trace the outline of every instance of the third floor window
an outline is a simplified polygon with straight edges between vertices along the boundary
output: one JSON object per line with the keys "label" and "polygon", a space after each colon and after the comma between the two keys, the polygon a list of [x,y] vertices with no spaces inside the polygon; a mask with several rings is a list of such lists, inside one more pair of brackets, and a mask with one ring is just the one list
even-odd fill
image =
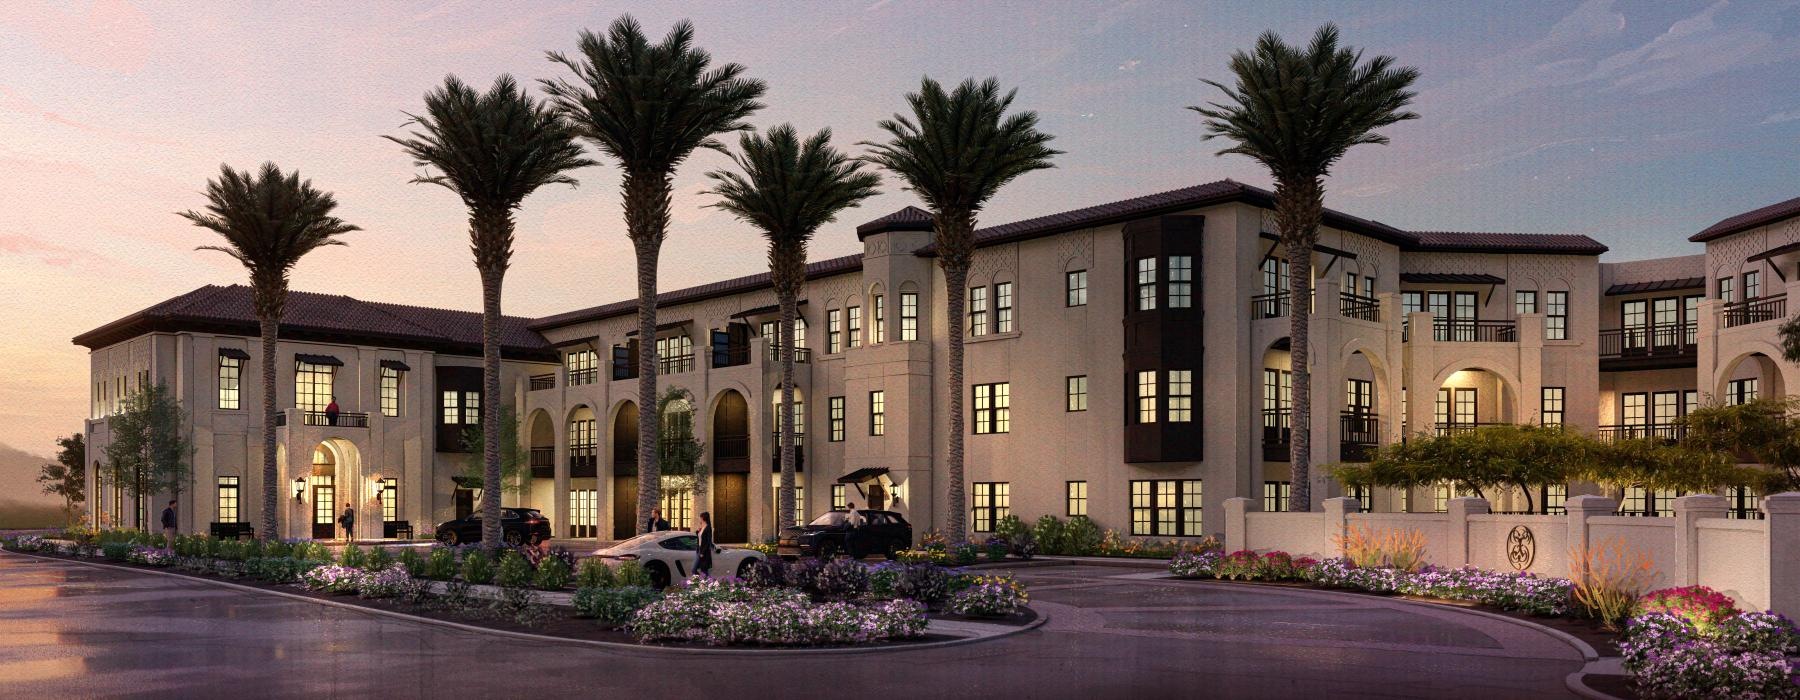
{"label": "third floor window", "polygon": [[1088,279],[1088,274],[1086,270],[1079,270],[1066,273],[1066,306],[1070,307],[1083,306],[1087,305]]}
{"label": "third floor window", "polygon": [[995,333],[1008,333],[1014,330],[1013,314],[1013,284],[1009,282],[1002,282],[994,284],[995,319]]}
{"label": "third floor window", "polygon": [[900,297],[900,310],[901,316],[900,341],[916,341],[918,337],[918,294],[914,292],[901,292]]}
{"label": "third floor window", "polygon": [[1137,260],[1136,271],[1137,309],[1142,311],[1155,310],[1157,306],[1157,284],[1158,274],[1156,258],[1142,258]]}
{"label": "third floor window", "polygon": [[967,332],[969,336],[978,336],[987,334],[987,287],[973,287],[968,290],[967,302],[968,306],[968,323]]}

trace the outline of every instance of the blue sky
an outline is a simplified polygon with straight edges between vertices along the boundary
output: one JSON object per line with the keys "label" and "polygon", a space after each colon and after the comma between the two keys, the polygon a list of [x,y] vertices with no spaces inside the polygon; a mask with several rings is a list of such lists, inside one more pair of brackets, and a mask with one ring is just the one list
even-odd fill
{"label": "blue sky", "polygon": [[[844,146],[879,136],[875,126],[925,74],[947,80],[992,76],[1019,90],[1018,106],[1037,110],[1062,151],[1056,170],[1028,175],[998,196],[982,219],[990,224],[1228,177],[1264,185],[1267,175],[1241,157],[1215,157],[1187,106],[1217,97],[1200,78],[1224,79],[1226,58],[1268,28],[1301,42],[1323,21],[1341,24],[1346,42],[1419,68],[1419,120],[1388,129],[1393,144],[1353,150],[1330,180],[1327,205],[1407,228],[1584,233],[1613,246],[1613,261],[1699,252],[1685,237],[1721,217],[1800,195],[1800,2],[1384,3],[935,3],[886,0],[845,3],[601,3],[591,2],[253,3],[22,2],[0,14],[0,195],[10,211],[0,222],[0,273],[11,298],[54,298],[58,305],[9,304],[0,310],[0,361],[37,371],[0,375],[0,441],[47,453],[52,435],[76,429],[86,410],[86,352],[67,343],[74,334],[201,284],[238,282],[244,275],[227,257],[192,250],[212,241],[173,213],[201,205],[200,191],[222,161],[244,168],[271,159],[338,193],[344,217],[367,230],[301,264],[294,286],[379,300],[475,309],[479,299],[460,205],[443,190],[407,184],[413,165],[385,140],[447,72],[483,85],[503,71],[528,79],[559,75],[543,52],[573,49],[577,33],[631,11],[657,36],[683,16],[697,23],[700,44],[771,84],[758,127],[790,121],[806,131],[831,126]],[[579,173],[582,187],[548,190],[527,200],[506,298],[508,313],[538,315],[626,298],[633,286],[611,163]],[[724,159],[703,153],[680,172],[674,227],[663,255],[662,286],[672,288],[758,271],[762,244],[748,228],[705,205],[703,174]],[[856,251],[851,226],[915,201],[890,181],[882,194],[819,235],[815,258]]]}

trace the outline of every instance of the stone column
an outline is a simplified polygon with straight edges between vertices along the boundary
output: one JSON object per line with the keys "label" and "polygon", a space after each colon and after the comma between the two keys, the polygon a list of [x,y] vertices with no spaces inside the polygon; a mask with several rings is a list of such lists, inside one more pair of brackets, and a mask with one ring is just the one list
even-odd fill
{"label": "stone column", "polygon": [[1568,537],[1567,542],[1571,552],[1579,552],[1584,550],[1590,545],[1588,517],[1611,515],[1617,511],[1617,501],[1603,496],[1584,495],[1569,498],[1565,505],[1568,519]]}
{"label": "stone column", "polygon": [[1225,552],[1234,552],[1247,549],[1247,512],[1260,511],[1260,500],[1239,497],[1224,500],[1225,522]]}
{"label": "stone column", "polygon": [[1448,518],[1447,527],[1448,549],[1445,560],[1438,563],[1446,567],[1459,568],[1470,564],[1471,560],[1468,542],[1469,516],[1486,514],[1490,512],[1490,503],[1484,499],[1472,497],[1458,497],[1447,500],[1446,510]]}
{"label": "stone column", "polygon": [[1349,515],[1360,511],[1360,503],[1353,497],[1337,497],[1324,500],[1323,505],[1322,535],[1325,543],[1318,554],[1320,558],[1330,557],[1338,553],[1340,539],[1347,531]]}
{"label": "stone column", "polygon": [[1800,617],[1800,576],[1800,492],[1785,492],[1764,497],[1761,507],[1766,515],[1768,525],[1767,556],[1771,610],[1792,617]]}
{"label": "stone column", "polygon": [[1699,547],[1697,521],[1703,518],[1726,518],[1729,509],[1728,500],[1721,496],[1708,494],[1681,496],[1675,500],[1673,505],[1676,530],[1675,547],[1677,569],[1675,580],[1682,586],[1696,585],[1698,581],[1698,555]]}

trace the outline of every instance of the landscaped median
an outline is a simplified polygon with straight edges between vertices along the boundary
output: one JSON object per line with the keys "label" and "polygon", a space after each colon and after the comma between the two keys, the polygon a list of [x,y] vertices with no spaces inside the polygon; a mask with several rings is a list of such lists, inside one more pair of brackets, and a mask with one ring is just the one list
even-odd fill
{"label": "landscaped median", "polygon": [[595,642],[692,647],[854,648],[897,644],[905,645],[999,635],[1031,625],[1038,617],[1028,608],[1025,587],[1010,577],[983,576],[930,563],[884,562],[872,565],[848,559],[755,562],[744,579],[697,577],[654,591],[648,573],[634,561],[612,566],[591,558],[575,566],[567,552],[526,548],[495,553],[473,547],[407,547],[396,555],[385,549],[347,546],[335,555],[319,543],[234,541],[192,536],[178,538],[172,552],[150,545],[150,534],[110,530],[70,540],[28,536],[4,540],[6,550],[164,570],[447,622]]}

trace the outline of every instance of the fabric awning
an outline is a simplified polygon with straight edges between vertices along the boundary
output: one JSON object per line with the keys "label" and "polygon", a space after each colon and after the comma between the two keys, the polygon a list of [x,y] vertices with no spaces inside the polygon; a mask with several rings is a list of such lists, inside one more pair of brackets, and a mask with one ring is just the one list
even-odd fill
{"label": "fabric awning", "polygon": [[404,362],[397,360],[381,360],[379,363],[380,367],[403,372],[410,372],[411,368]]}
{"label": "fabric awning", "polygon": [[889,474],[889,468],[872,467],[874,468],[862,468],[841,476],[837,481],[839,483],[858,483],[871,480],[883,475]]}
{"label": "fabric awning", "polygon": [[221,348],[217,351],[220,357],[224,357],[247,361],[251,359],[250,355],[247,351],[237,348]]}
{"label": "fabric awning", "polygon": [[1489,274],[1481,273],[1402,273],[1399,280],[1404,283],[1439,284],[1473,284],[1496,285],[1506,283],[1503,278]]}
{"label": "fabric awning", "polygon": [[294,358],[298,361],[316,365],[344,366],[344,363],[336,357],[328,355],[302,354],[296,354]]}
{"label": "fabric awning", "polygon": [[1705,289],[1705,278],[1699,277],[1651,281],[1623,284],[1615,284],[1609,287],[1604,294],[1610,296],[1692,289]]}

